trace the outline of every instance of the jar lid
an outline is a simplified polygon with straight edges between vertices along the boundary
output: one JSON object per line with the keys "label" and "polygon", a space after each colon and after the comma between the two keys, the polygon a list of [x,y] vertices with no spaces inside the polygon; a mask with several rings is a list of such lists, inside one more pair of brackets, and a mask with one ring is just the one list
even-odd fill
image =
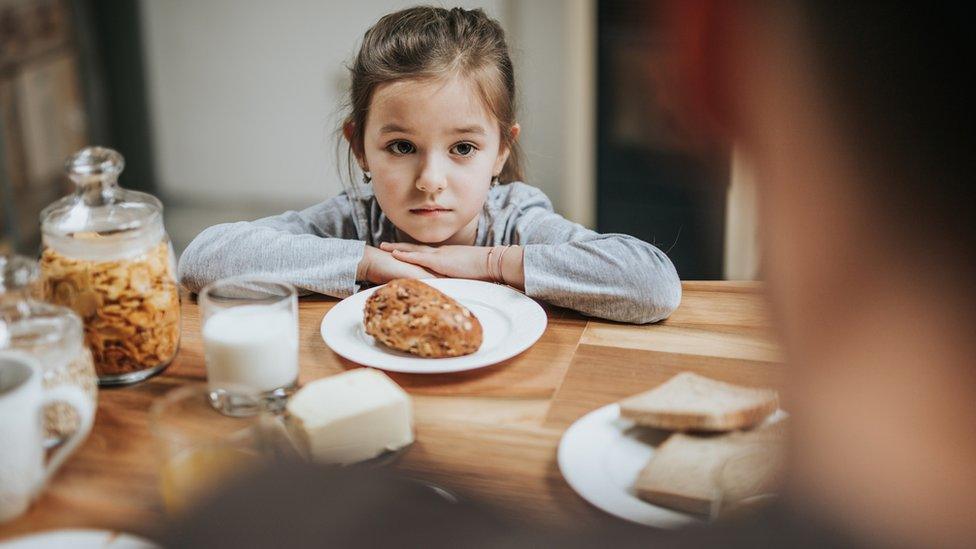
{"label": "jar lid", "polygon": [[69,308],[35,300],[30,300],[17,306],[0,307],[0,348],[8,347],[22,350],[31,351],[54,345],[75,345],[83,339],[82,322],[80,317]]}
{"label": "jar lid", "polygon": [[24,256],[16,255],[2,255],[0,258],[0,294],[22,290],[31,286],[38,281],[39,271],[37,262]]}
{"label": "jar lid", "polygon": [[81,320],[71,309],[39,301],[33,299],[28,290],[38,281],[39,271],[37,262],[27,257],[16,255],[0,255],[0,318],[0,348],[11,347],[23,349],[29,349],[58,342],[68,338],[75,340],[81,337]]}
{"label": "jar lid", "polygon": [[51,204],[41,212],[41,228],[45,235],[59,237],[89,237],[95,235],[105,236],[122,232],[137,231],[148,226],[161,224],[162,203],[150,194],[124,189],[118,186],[118,178],[124,167],[124,158],[114,149],[96,146],[83,149],[67,159],[65,169],[68,176],[75,184],[75,192]]}

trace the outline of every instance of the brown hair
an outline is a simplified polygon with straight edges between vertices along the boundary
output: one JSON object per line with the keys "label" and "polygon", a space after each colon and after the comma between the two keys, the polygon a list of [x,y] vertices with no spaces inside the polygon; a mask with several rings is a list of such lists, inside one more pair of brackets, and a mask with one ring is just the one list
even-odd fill
{"label": "brown hair", "polygon": [[438,78],[458,74],[474,79],[487,109],[498,122],[502,141],[511,152],[499,176],[499,182],[506,183],[523,179],[521,151],[508,130],[516,123],[516,93],[514,72],[503,30],[499,24],[480,9],[444,8],[421,6],[406,9],[384,16],[365,33],[359,52],[349,70],[351,74],[349,113],[342,125],[352,123],[352,133],[347,154],[351,176],[353,165],[352,152],[362,153],[365,124],[373,94],[379,85],[400,80]]}

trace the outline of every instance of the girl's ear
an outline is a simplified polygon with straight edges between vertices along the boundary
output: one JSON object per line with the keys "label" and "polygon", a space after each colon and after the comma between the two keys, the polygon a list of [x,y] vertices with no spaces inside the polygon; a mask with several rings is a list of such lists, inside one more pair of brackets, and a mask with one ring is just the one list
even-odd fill
{"label": "girl's ear", "polygon": [[521,129],[519,123],[515,123],[510,129],[509,134],[510,132],[510,142],[514,143],[517,142]]}
{"label": "girl's ear", "polygon": [[354,141],[355,127],[355,123],[351,121],[348,121],[343,124],[342,131],[344,137],[349,144],[353,153],[355,156],[361,168],[364,172],[368,171],[368,167],[366,164],[362,148]]}
{"label": "girl's ear", "polygon": [[516,143],[520,133],[520,125],[516,122],[509,130],[510,141],[501,140],[499,154],[494,167],[493,175],[499,175],[510,155],[511,149],[506,143]]}
{"label": "girl's ear", "polygon": [[511,139],[510,143],[514,143],[518,141],[518,137],[522,132],[522,126],[517,122],[512,125],[511,129],[508,130],[508,134]]}

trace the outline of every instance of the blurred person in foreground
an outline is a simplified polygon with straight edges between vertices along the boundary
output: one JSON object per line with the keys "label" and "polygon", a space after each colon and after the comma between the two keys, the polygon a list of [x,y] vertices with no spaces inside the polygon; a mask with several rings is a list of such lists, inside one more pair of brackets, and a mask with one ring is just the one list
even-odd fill
{"label": "blurred person in foreground", "polygon": [[973,201],[965,198],[974,173],[974,145],[969,113],[974,87],[965,67],[973,67],[973,35],[952,5],[803,1],[789,2],[699,2],[675,6],[675,22],[694,97],[741,148],[757,173],[765,273],[776,322],[787,351],[794,433],[788,498],[798,511],[820,518],[863,543],[956,546],[976,544],[976,340],[974,334],[976,259]]}
{"label": "blurred person in foreground", "polygon": [[[688,87],[689,108],[741,148],[756,173],[761,199],[760,223],[769,295],[788,357],[791,385],[785,400],[794,420],[790,478],[781,502],[741,521],[671,533],[622,526],[571,537],[520,529],[473,505],[452,506],[396,482],[369,478],[361,498],[351,489],[364,479],[346,476],[274,484],[270,479],[235,488],[222,501],[296,485],[346,511],[339,517],[306,509],[304,523],[318,521],[314,531],[285,522],[278,526],[283,541],[317,544],[335,540],[364,545],[387,543],[495,546],[537,545],[746,546],[971,546],[976,536],[976,347],[976,295],[970,287],[976,273],[972,203],[963,187],[973,175],[973,142],[968,113],[972,36],[959,9],[942,5],[900,5],[813,1],[741,2],[700,0],[668,6]],[[250,516],[270,510],[256,500],[254,505],[217,505],[179,528],[178,543],[190,545],[223,539],[219,531],[246,524]]]}

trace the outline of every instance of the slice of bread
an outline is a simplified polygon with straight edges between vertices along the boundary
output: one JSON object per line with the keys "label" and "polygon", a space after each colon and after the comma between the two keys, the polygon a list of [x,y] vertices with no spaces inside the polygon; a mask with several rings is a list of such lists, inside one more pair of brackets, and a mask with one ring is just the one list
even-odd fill
{"label": "slice of bread", "polygon": [[696,514],[707,515],[711,513],[713,505],[718,504],[724,509],[744,499],[773,491],[781,478],[785,436],[781,423],[751,431],[705,436],[674,434],[658,448],[638,477],[634,487],[638,497],[650,503]]}
{"label": "slice of bread", "polygon": [[620,401],[621,416],[633,420],[640,425],[676,431],[726,431],[749,428],[759,424],[778,408],[778,395],[774,390],[743,387],[714,380],[689,372],[682,372],[655,388]]}

